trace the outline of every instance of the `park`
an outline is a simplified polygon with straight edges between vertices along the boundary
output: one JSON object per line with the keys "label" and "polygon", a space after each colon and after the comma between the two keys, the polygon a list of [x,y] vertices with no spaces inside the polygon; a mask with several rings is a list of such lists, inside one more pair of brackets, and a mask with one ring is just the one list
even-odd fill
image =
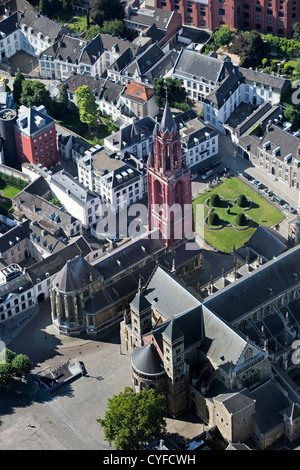
{"label": "park", "polygon": [[210,245],[221,252],[230,253],[244,245],[251,237],[259,225],[273,227],[284,219],[284,215],[255,191],[250,188],[236,177],[228,178],[218,185],[211,188],[193,201],[194,214],[196,214],[196,205],[203,205],[204,209],[200,218],[196,218],[196,232],[200,234],[204,232],[204,239]]}

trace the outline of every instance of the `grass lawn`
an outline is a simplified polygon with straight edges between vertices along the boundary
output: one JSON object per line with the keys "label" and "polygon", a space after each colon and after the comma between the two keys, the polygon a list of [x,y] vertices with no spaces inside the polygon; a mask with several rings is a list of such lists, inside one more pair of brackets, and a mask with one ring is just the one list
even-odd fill
{"label": "grass lawn", "polygon": [[[229,253],[232,252],[233,246],[237,249],[244,245],[253,234],[258,226],[262,225],[270,227],[275,225],[280,221],[284,219],[284,215],[265,200],[258,193],[247,186],[236,177],[232,177],[227,179],[222,183],[201,195],[193,201],[194,213],[196,205],[203,204],[205,200],[215,193],[222,198],[231,200],[232,201],[222,203],[220,207],[216,207],[215,210],[221,221],[225,220],[223,228],[219,230],[209,230],[204,227],[204,238],[206,242],[220,251]],[[253,219],[252,225],[248,229],[243,231],[238,231],[228,225],[234,224],[237,214],[243,212],[243,209],[234,204],[232,200],[241,194],[243,194],[253,202],[251,209],[244,212],[245,216]],[[201,234],[201,229],[203,225],[203,219],[208,215],[208,209],[204,208],[203,216],[196,220],[196,231]],[[227,214],[227,209],[230,204],[230,214]]]}
{"label": "grass lawn", "polygon": [[21,189],[11,185],[7,184],[4,187],[1,183],[0,186],[0,191],[3,196],[10,199],[17,195],[21,190]]}
{"label": "grass lawn", "polygon": [[63,25],[63,24],[67,23],[67,26],[73,31],[83,32],[84,30],[87,26],[87,19],[85,15],[81,16],[74,16],[74,12],[71,10],[64,10],[53,16],[51,19],[58,22],[58,23]]}

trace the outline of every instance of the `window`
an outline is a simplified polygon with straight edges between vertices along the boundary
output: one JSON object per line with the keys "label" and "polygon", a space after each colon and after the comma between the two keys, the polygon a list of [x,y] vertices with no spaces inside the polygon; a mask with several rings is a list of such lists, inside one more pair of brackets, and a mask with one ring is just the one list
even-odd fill
{"label": "window", "polygon": [[219,11],[219,16],[225,16],[225,9],[220,8]]}

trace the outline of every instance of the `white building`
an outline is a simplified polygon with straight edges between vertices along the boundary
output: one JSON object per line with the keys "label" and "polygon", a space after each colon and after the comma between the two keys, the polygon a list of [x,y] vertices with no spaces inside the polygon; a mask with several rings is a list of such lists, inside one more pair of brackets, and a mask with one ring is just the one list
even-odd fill
{"label": "white building", "polygon": [[27,8],[23,11],[17,11],[6,17],[0,22],[0,62],[5,58],[9,58],[18,51],[22,50],[36,57],[37,57],[60,37],[64,34],[69,34],[70,30],[66,27],[59,24],[49,19],[30,8]]}
{"label": "white building", "polygon": [[50,184],[51,191],[60,201],[66,210],[72,215],[81,221],[83,228],[90,228],[95,224],[100,221],[102,215],[101,208],[101,202],[99,196],[91,190],[86,188],[78,181],[70,175],[63,171],[55,174],[51,177]]}
{"label": "white building", "polygon": [[190,111],[189,111],[180,115],[175,119],[179,128],[181,139],[182,158],[185,164],[192,167],[200,164],[218,154],[218,132],[213,128],[205,123],[196,116],[191,119],[185,118],[191,115]]}
{"label": "white building", "polygon": [[88,155],[77,161],[79,181],[85,184],[88,182],[89,188],[93,188],[93,190],[101,196],[101,200],[117,212],[137,202],[144,197],[145,193],[144,176],[144,165],[140,162],[135,162],[131,159],[125,159],[124,155],[113,153],[102,147],[100,150],[92,155]]}

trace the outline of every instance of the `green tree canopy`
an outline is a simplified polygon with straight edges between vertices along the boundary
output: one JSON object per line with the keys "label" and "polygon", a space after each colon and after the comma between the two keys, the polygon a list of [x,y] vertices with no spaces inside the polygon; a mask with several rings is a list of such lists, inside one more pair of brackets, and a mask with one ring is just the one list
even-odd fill
{"label": "green tree canopy", "polygon": [[217,47],[221,47],[230,44],[234,37],[234,33],[230,28],[230,27],[226,25],[223,25],[213,33],[212,38],[214,43]]}
{"label": "green tree canopy", "polygon": [[20,72],[18,72],[14,80],[13,85],[13,91],[14,105],[18,107],[19,105],[22,92],[22,83],[24,82],[25,78]]}
{"label": "green tree canopy", "polygon": [[166,92],[167,90],[168,101],[170,106],[174,107],[176,103],[184,103],[187,94],[182,82],[179,78],[172,78],[168,77],[166,78],[155,78],[153,82],[153,92],[155,96],[155,101],[158,107],[164,108],[166,101]]}
{"label": "green tree canopy", "polygon": [[293,25],[294,34],[293,32],[293,39],[297,40],[295,41],[300,41],[300,23],[298,22]]}
{"label": "green tree canopy", "polygon": [[104,21],[108,21],[116,19],[123,19],[123,11],[119,0],[91,0],[89,6],[89,17],[91,21],[98,25],[103,25]]}
{"label": "green tree canopy", "polygon": [[32,368],[32,364],[30,360],[26,355],[22,354],[18,354],[13,360],[12,362],[13,372],[14,376],[19,378],[26,377],[30,374]]}
{"label": "green tree canopy", "polygon": [[37,80],[24,80],[22,83],[22,91],[20,100],[20,104],[24,105],[27,107],[37,106],[44,105],[48,111],[51,107],[52,102],[49,91],[46,89],[45,84]]}
{"label": "green tree canopy", "polygon": [[92,39],[99,34],[99,33],[112,35],[117,36],[123,36],[125,31],[125,29],[123,21],[118,19],[114,19],[109,21],[104,21],[102,26],[98,25],[99,24],[94,24],[89,27],[85,35],[85,39]]}
{"label": "green tree canopy", "polygon": [[164,416],[166,411],[165,396],[156,393],[153,389],[145,390],[140,393],[135,393],[130,387],[126,387],[124,391],[108,399],[108,407],[104,419],[96,419],[104,430],[105,439],[110,443],[114,442],[114,446],[116,450],[139,450],[152,438],[157,438],[166,431],[166,422]]}
{"label": "green tree canopy", "polygon": [[61,86],[58,98],[57,97],[57,101],[61,106],[64,112],[65,110],[66,112],[68,105],[69,102],[67,90],[65,86]]}
{"label": "green tree canopy", "polygon": [[32,364],[29,358],[25,355],[16,353],[5,347],[0,354],[0,383],[5,386],[9,385],[14,377],[19,378],[25,377],[29,375],[32,368]]}
{"label": "green tree canopy", "polygon": [[98,107],[96,102],[96,98],[94,94],[90,88],[84,85],[78,88],[75,93],[76,93],[77,105],[79,110],[79,114],[81,122],[86,123],[89,128],[90,133],[91,129],[96,127],[98,122]]}
{"label": "green tree canopy", "polygon": [[289,120],[292,124],[293,128],[298,130],[298,129],[300,126],[300,113],[295,107],[291,106],[290,106],[285,109],[284,114],[285,118]]}
{"label": "green tree canopy", "polygon": [[246,66],[251,64],[253,60],[256,55],[261,54],[265,51],[265,47],[261,35],[255,30],[240,32],[235,38],[230,49],[232,53],[234,53],[240,56],[241,65]]}

